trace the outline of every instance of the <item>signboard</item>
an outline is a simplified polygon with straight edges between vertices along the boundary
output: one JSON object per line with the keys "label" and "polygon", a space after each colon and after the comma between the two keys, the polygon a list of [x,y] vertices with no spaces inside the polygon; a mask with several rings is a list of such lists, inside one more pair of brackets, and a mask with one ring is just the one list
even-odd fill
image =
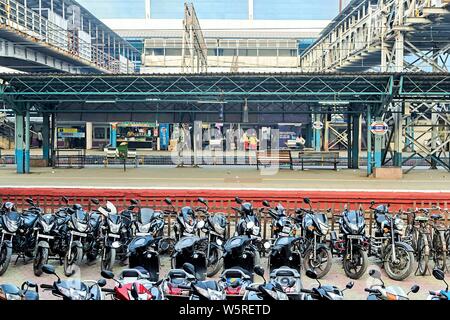
{"label": "signboard", "polygon": [[315,121],[312,126],[313,126],[313,128],[317,130],[321,130],[323,127],[324,126],[322,122],[320,121]]}
{"label": "signboard", "polygon": [[160,124],[159,127],[160,146],[161,151],[162,150],[166,150],[168,149],[169,141],[169,124]]}
{"label": "signboard", "polygon": [[157,125],[156,123],[146,122],[139,122],[131,121],[127,121],[125,122],[121,122],[116,125],[119,127],[136,127],[149,128],[156,127]]}
{"label": "signboard", "polygon": [[375,135],[385,135],[387,132],[389,128],[386,122],[382,121],[374,121],[370,126],[370,131]]}
{"label": "signboard", "polygon": [[58,128],[58,138],[85,138],[85,132],[79,132],[77,128]]}

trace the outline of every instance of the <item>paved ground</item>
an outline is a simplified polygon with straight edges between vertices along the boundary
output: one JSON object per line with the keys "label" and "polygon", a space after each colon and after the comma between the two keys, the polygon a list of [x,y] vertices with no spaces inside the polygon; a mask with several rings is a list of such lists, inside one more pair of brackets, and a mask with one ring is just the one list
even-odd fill
{"label": "paved ground", "polygon": [[264,188],[283,189],[334,190],[355,190],[359,191],[368,190],[389,190],[450,191],[450,173],[442,170],[415,170],[405,175],[402,180],[382,180],[366,177],[364,170],[321,170],[293,171],[284,169],[270,175],[263,175],[264,172],[258,171],[253,167],[224,167],[178,168],[166,166],[154,166],[135,168],[129,168],[126,172],[119,166],[106,168],[100,167],[93,167],[82,169],[67,169],[33,168],[30,175],[17,175],[13,167],[6,167],[0,168],[0,186],[18,186],[31,187],[35,186],[58,187],[78,187],[155,188],[234,188],[241,189]]}
{"label": "paved ground", "polygon": [[[443,283],[435,279],[431,276],[417,277],[412,275],[407,279],[401,282],[395,281],[388,278],[383,271],[383,279],[387,285],[399,285],[407,292],[412,285],[417,284],[421,287],[419,293],[410,295],[410,298],[415,300],[426,299],[429,290],[435,290],[444,289]],[[24,281],[28,279],[32,280],[40,284],[45,283],[52,284],[54,277],[49,275],[44,275],[38,278],[34,276],[31,263],[25,265],[20,261],[16,266],[11,265],[7,272],[0,278],[0,283],[12,283],[19,285]],[[335,259],[331,271],[326,277],[320,281],[324,284],[333,284],[343,289],[350,280],[345,276],[339,259]],[[345,298],[353,300],[363,300],[367,298],[366,292],[364,292],[364,288],[372,284],[373,279],[366,275],[359,280],[355,280],[354,288],[345,292]],[[85,265],[81,267],[80,272],[73,276],[83,279],[96,280],[100,279],[100,267],[98,263],[89,267]],[[170,262],[165,256],[162,260],[161,272],[161,276],[164,277],[170,268]],[[303,273],[302,275],[303,287],[310,288],[316,285],[315,280],[308,279]],[[58,299],[47,292],[41,292],[41,299]],[[368,270],[375,268],[379,269],[379,265],[376,264],[376,260],[372,260]],[[58,274],[63,275],[63,267],[57,267]],[[122,267],[116,265],[114,272],[119,273]],[[114,283],[109,281],[107,287],[113,287]],[[267,265],[266,259],[262,259],[263,266]],[[263,281],[256,276],[255,281]],[[51,263],[57,265],[56,261]]]}

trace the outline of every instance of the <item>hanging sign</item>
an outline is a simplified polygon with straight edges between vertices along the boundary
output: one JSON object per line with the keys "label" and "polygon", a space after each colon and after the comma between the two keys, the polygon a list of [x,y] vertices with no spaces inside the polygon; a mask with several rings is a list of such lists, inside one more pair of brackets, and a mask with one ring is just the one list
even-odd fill
{"label": "hanging sign", "polygon": [[389,128],[386,122],[382,121],[374,121],[370,126],[370,131],[375,135],[385,135],[387,132]]}

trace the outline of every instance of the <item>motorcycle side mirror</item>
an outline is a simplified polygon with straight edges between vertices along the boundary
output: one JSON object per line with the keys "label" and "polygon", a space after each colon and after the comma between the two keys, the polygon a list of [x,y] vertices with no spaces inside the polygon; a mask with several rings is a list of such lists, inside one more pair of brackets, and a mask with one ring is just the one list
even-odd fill
{"label": "motorcycle side mirror", "polygon": [[375,205],[375,201],[373,199],[370,203],[372,206]]}
{"label": "motorcycle side mirror", "polygon": [[54,275],[58,278],[58,282],[60,281],[60,277],[57,274],[55,270],[54,266],[47,264],[45,265],[43,265],[42,268],[43,273],[47,274]]}
{"label": "motorcycle side mirror", "polygon": [[102,270],[101,272],[101,276],[106,279],[114,279],[114,275],[115,276],[113,272],[106,270]]}
{"label": "motorcycle side mirror", "polygon": [[268,201],[266,200],[265,200],[262,202],[263,206],[268,207],[270,207],[270,205]]}
{"label": "motorcycle side mirror", "polygon": [[256,274],[264,279],[264,282],[266,282],[266,281],[264,277],[265,272],[264,268],[258,265],[254,267],[254,270],[255,274]]}
{"label": "motorcycle side mirror", "polygon": [[102,278],[103,279],[99,279],[97,282],[97,285],[101,288],[105,286],[106,284],[106,280]]}
{"label": "motorcycle side mirror", "polygon": [[197,201],[205,205],[206,207],[208,204],[208,203],[206,199],[202,198],[198,198]]}
{"label": "motorcycle side mirror", "polygon": [[304,198],[303,201],[305,204],[310,204],[311,202],[312,201],[308,198]]}
{"label": "motorcycle side mirror", "polygon": [[308,278],[317,280],[318,278],[318,276],[316,272],[310,269],[306,270],[306,273],[305,273]]}
{"label": "motorcycle side mirror", "polygon": [[170,198],[165,198],[164,201],[166,204],[171,205],[172,205],[172,202]]}
{"label": "motorcycle side mirror", "polygon": [[31,206],[34,206],[34,202],[32,198],[26,198],[25,201],[26,202]]}
{"label": "motorcycle side mirror", "polygon": [[445,279],[445,274],[441,269],[437,268],[435,268],[432,273],[435,279],[442,281]]}
{"label": "motorcycle side mirror", "polygon": [[243,202],[243,200],[241,198],[237,197],[235,197],[235,202],[239,204],[242,204]]}
{"label": "motorcycle side mirror", "polygon": [[354,285],[354,282],[352,281],[348,283],[347,282],[346,289],[352,289]]}
{"label": "motorcycle side mirror", "polygon": [[130,202],[131,204],[137,206],[139,203],[139,201],[135,199],[131,199]]}
{"label": "motorcycle side mirror", "polygon": [[100,204],[100,201],[98,199],[94,198],[92,198],[91,201],[93,204],[98,205]]}
{"label": "motorcycle side mirror", "polygon": [[196,273],[194,265],[193,265],[190,263],[184,263],[182,267],[185,272],[194,276],[195,276]]}
{"label": "motorcycle side mirror", "polygon": [[377,270],[373,269],[369,271],[369,276],[373,278],[381,280],[381,273]]}
{"label": "motorcycle side mirror", "polygon": [[410,293],[416,293],[420,290],[420,286],[416,285],[413,285],[410,290]]}

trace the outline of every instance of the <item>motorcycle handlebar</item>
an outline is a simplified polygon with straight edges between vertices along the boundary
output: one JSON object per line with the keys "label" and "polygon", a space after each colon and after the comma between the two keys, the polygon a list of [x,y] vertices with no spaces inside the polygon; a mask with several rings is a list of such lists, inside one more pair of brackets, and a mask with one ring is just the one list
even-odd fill
{"label": "motorcycle handlebar", "polygon": [[258,288],[250,287],[248,287],[244,288],[248,291],[259,292],[259,289]]}
{"label": "motorcycle handlebar", "polygon": [[303,294],[304,293],[312,294],[314,292],[312,290],[306,289],[302,289],[300,290]]}
{"label": "motorcycle handlebar", "polygon": [[374,293],[378,293],[378,290],[367,288],[363,289],[366,291],[364,292]]}
{"label": "motorcycle handlebar", "polygon": [[39,286],[43,289],[53,289],[53,285],[46,284],[42,284]]}
{"label": "motorcycle handlebar", "polygon": [[115,293],[115,290],[113,289],[106,288],[102,288],[101,291],[107,293]]}

